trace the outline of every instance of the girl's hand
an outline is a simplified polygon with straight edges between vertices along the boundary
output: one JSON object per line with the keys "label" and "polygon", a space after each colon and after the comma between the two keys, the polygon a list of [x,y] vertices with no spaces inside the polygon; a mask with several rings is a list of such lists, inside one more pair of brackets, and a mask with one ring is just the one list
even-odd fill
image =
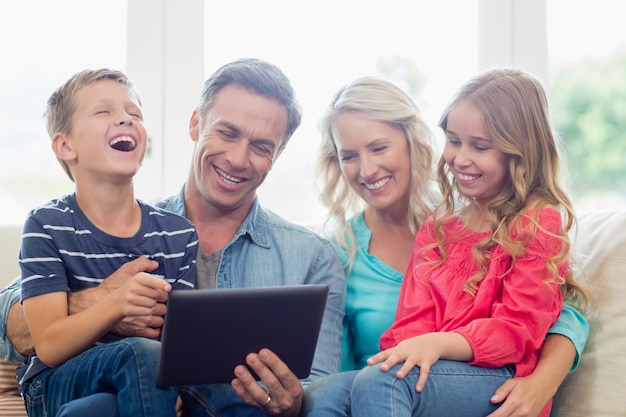
{"label": "girl's hand", "polygon": [[417,336],[404,340],[394,347],[381,352],[368,359],[368,364],[372,365],[383,362],[380,367],[382,371],[387,371],[400,362],[405,362],[397,372],[396,376],[401,379],[415,366],[420,367],[420,375],[415,388],[417,392],[422,392],[429,374],[431,366],[439,360],[443,359],[467,362],[473,360],[473,352],[467,340],[460,334],[453,332],[434,332]]}
{"label": "girl's hand", "polygon": [[440,359],[441,354],[437,343],[433,343],[435,333],[428,334],[417,336],[404,340],[394,347],[381,352],[368,359],[368,364],[373,365],[382,362],[380,369],[385,372],[389,370],[398,363],[404,362],[400,369],[396,373],[396,377],[401,379],[405,377],[410,370],[415,366],[420,367],[420,375],[415,388],[417,392],[421,392],[423,389],[429,374],[430,367]]}

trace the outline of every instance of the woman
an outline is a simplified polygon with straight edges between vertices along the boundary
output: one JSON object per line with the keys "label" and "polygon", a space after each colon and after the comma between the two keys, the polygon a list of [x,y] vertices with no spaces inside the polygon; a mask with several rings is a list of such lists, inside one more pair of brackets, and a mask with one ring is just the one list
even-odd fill
{"label": "woman", "polygon": [[[435,197],[432,179],[433,137],[413,100],[394,85],[380,79],[363,78],[339,91],[321,125],[323,138],[318,166],[318,177],[322,179],[321,200],[329,209],[326,226],[332,225],[334,232],[331,240],[335,242],[345,268],[348,289],[342,361],[342,370],[359,369],[366,365],[366,358],[378,352],[379,335],[391,325],[404,272],[409,260],[415,235],[420,225],[430,214]],[[354,215],[347,221],[346,214]]]}
{"label": "woman", "polygon": [[[432,135],[413,100],[394,84],[378,78],[366,77],[357,80],[337,91],[321,124],[322,138],[317,175],[321,184],[321,201],[330,209],[325,225],[342,258],[346,274],[347,292],[342,365],[342,371],[361,369],[368,358],[379,352],[379,336],[392,324],[402,279],[410,258],[416,233],[436,202],[432,177],[433,150]],[[575,367],[586,340],[587,324],[584,317],[570,307],[566,307],[559,320],[552,329],[535,372],[528,377],[508,380],[491,398],[494,403],[505,402],[490,417],[537,415],[556,390],[570,369]],[[337,387],[343,385],[332,382],[338,378],[350,380],[354,371],[323,378],[305,390],[305,415],[346,415],[348,395]]]}

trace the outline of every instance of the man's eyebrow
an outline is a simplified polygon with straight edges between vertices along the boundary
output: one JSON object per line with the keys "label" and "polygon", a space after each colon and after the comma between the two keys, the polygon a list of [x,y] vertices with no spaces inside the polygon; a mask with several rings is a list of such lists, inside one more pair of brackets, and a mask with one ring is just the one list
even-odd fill
{"label": "man's eyebrow", "polygon": [[265,138],[254,138],[250,140],[250,141],[254,143],[261,144],[271,147],[273,150],[276,146],[276,144],[273,140]]}
{"label": "man's eyebrow", "polygon": [[[221,121],[216,122],[215,127],[221,127],[226,128],[230,130],[234,133],[238,135],[241,133],[239,128],[231,122],[221,120]],[[250,140],[251,142],[260,143],[275,148],[276,144],[274,140],[267,138],[251,138]]]}
{"label": "man's eyebrow", "polygon": [[235,125],[227,121],[219,120],[221,121],[217,121],[216,126],[223,127],[233,131],[234,132],[239,133],[240,131],[240,129]]}

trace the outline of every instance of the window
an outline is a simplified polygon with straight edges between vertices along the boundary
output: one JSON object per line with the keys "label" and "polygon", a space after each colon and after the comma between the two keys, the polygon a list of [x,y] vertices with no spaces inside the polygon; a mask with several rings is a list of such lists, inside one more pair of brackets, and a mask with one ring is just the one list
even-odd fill
{"label": "window", "polygon": [[85,68],[108,67],[125,71],[126,47],[126,0],[109,0],[106,4],[79,0],[60,0],[52,2],[40,0],[27,2],[15,1],[0,1],[0,51],[3,59],[0,69],[0,193],[2,200],[0,211],[0,224],[21,224],[29,210],[73,189],[73,185],[63,172],[50,149],[50,141],[45,129],[43,117],[47,99],[54,90],[73,74]]}
{"label": "window", "polygon": [[[271,61],[283,69],[294,84],[304,111],[303,122],[258,193],[265,206],[294,221],[317,224],[325,213],[313,187],[314,156],[319,142],[318,122],[333,94],[344,84],[364,75],[381,74],[392,78],[415,96],[434,132],[441,137],[435,125],[444,105],[457,88],[481,67],[489,65],[533,65],[546,72],[552,112],[569,153],[573,200],[586,207],[624,204],[626,169],[623,158],[626,153],[626,88],[623,79],[626,35],[619,20],[626,8],[613,0],[556,0],[533,2],[522,0],[454,0],[409,2],[402,0],[355,0],[303,2],[284,0],[218,2],[211,0],[112,0],[106,3],[83,0],[0,2],[0,51],[3,63],[0,72],[0,189],[3,203],[0,209],[0,224],[21,224],[28,210],[73,189],[51,152],[42,117],[49,94],[72,74],[84,68],[108,67],[125,70],[136,83],[144,99],[144,110],[153,147],[136,180],[137,195],[146,200],[176,192],[188,174],[192,146],[186,124],[200,92],[202,80],[221,65],[238,57],[253,56]],[[543,23],[536,12],[546,6],[547,60],[543,56],[536,25]],[[485,26],[494,32],[504,36],[484,36]],[[405,82],[412,77],[418,81],[416,86]],[[515,42],[528,42],[520,49]]]}
{"label": "window", "polygon": [[[343,85],[365,75],[383,75],[393,79],[415,97],[435,133],[439,133],[435,126],[446,103],[459,86],[477,70],[478,16],[478,1],[457,0],[409,2],[404,0],[375,1],[371,0],[320,0],[313,2],[295,2],[291,0],[270,0],[262,2],[205,2],[205,71],[207,76],[223,64],[238,58],[251,56],[267,60],[279,66],[291,80],[303,108],[303,121],[258,193],[263,204],[289,219],[310,224],[321,221],[327,210],[319,203],[313,184],[313,172],[316,152],[320,137],[317,124],[335,92]],[[411,78],[419,80],[413,92],[408,82]]]}
{"label": "window", "polygon": [[626,12],[626,4],[609,0],[548,0],[547,5],[547,30],[548,64],[552,114],[567,151],[572,195],[575,202],[583,209],[623,207],[626,201],[626,33],[623,29],[623,17]]}

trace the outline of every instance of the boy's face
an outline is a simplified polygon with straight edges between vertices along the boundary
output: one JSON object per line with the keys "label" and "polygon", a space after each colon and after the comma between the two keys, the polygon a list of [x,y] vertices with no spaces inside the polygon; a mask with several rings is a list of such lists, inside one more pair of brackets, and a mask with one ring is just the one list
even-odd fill
{"label": "boy's face", "polygon": [[53,138],[53,147],[55,154],[67,162],[77,183],[87,181],[94,183],[112,179],[126,181],[134,176],[141,165],[146,149],[147,135],[139,102],[130,88],[114,80],[101,80],[90,84],[78,90],[75,96],[75,109],[72,119],[70,132],[56,134]]}

